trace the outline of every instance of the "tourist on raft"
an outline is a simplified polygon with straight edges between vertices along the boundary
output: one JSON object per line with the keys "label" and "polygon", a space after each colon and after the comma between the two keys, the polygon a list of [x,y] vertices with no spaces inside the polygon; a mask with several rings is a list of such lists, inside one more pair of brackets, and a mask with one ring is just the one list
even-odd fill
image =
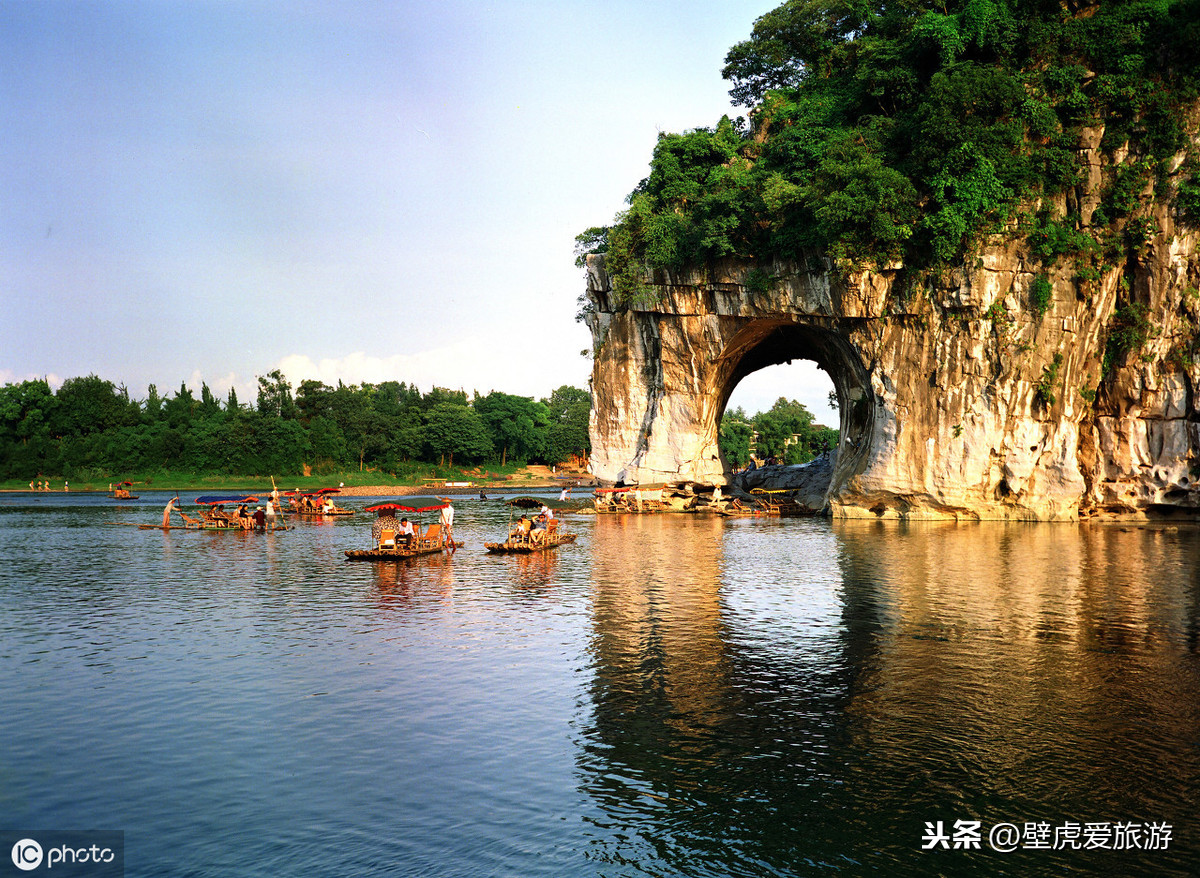
{"label": "tourist on raft", "polygon": [[510,534],[510,539],[516,538],[519,541],[528,541],[532,527],[532,523],[526,515],[522,514],[519,519],[516,527]]}
{"label": "tourist on raft", "polygon": [[394,535],[401,532],[401,523],[395,517],[390,509],[380,509],[376,520],[372,526],[372,538],[376,545],[378,545],[385,530],[391,531]]}

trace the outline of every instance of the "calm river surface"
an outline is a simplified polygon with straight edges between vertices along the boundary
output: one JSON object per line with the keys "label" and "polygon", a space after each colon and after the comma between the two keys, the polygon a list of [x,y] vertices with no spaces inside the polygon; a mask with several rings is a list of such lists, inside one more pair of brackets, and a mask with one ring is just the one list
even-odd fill
{"label": "calm river surface", "polygon": [[166,493],[121,505],[99,496],[0,495],[0,826],[10,829],[123,829],[127,876],[376,876],[1195,875],[1200,857],[1200,534],[1198,526],[930,525],[668,516],[567,518],[579,542],[540,558],[488,557],[481,544],[504,533],[508,514],[497,502],[457,502],[458,554],[393,565],[345,562],[342,551],[369,543],[369,514],[269,535],[143,530],[124,523],[159,521]]}

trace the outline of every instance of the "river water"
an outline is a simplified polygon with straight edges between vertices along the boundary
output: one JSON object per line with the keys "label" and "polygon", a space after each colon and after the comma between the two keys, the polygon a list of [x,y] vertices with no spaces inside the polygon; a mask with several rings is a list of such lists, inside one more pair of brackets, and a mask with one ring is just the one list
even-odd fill
{"label": "river water", "polygon": [[399,564],[347,563],[342,552],[369,543],[369,514],[264,534],[143,530],[129,525],[160,520],[165,493],[122,505],[99,496],[10,494],[0,496],[0,822],[8,829],[124,830],[127,876],[394,876],[1192,875],[1200,854],[1200,526],[959,525],[659,516],[570,516],[578,543],[539,557],[489,557],[481,544],[504,534],[509,514],[498,502],[457,502],[458,553]]}

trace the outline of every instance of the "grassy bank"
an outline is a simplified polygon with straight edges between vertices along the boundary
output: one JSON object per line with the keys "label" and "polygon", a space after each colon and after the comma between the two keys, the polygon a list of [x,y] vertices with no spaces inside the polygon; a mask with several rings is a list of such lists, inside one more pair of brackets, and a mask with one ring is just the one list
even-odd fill
{"label": "grassy bank", "polygon": [[[396,472],[384,472],[373,470],[334,472],[317,475],[274,475],[275,484],[282,490],[313,490],[344,485],[348,488],[371,486],[417,487],[432,479],[454,482],[469,481],[478,486],[506,486],[517,487],[547,480],[543,467],[528,467],[519,464],[495,465],[468,470],[424,464],[414,464],[411,468]],[[161,470],[148,473],[92,474],[88,477],[49,477],[50,491],[63,491],[65,481],[69,482],[71,491],[93,491],[106,492],[112,484],[127,480],[134,483],[131,490],[200,491],[270,491],[272,475],[240,475]],[[0,490],[29,490],[29,480],[0,480]],[[33,481],[45,481],[44,477]]]}

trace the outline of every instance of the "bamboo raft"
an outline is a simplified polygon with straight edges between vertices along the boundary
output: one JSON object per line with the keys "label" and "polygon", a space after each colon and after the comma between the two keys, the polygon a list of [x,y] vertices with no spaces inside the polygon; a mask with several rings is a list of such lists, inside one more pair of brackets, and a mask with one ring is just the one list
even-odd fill
{"label": "bamboo raft", "polygon": [[[402,537],[391,527],[384,528],[377,536],[378,545],[373,549],[345,550],[346,560],[383,561],[399,561],[423,555],[429,555],[462,548],[463,543],[445,539],[440,522],[430,525],[423,535],[420,531],[419,523],[408,542],[403,542]],[[363,511],[380,513],[401,511],[417,514],[442,510],[450,505],[448,499],[435,497],[407,497],[402,501],[390,501],[368,507]]]}
{"label": "bamboo raft", "polygon": [[527,539],[519,539],[513,538],[501,543],[484,543],[487,552],[495,554],[519,554],[532,553],[552,549],[564,544],[574,543],[578,535],[572,533],[564,533],[548,537],[544,540],[535,541]]}
{"label": "bamboo raft", "polygon": [[[239,526],[222,526],[210,523],[193,525],[189,524],[164,526],[160,524],[144,524],[140,523],[135,525],[140,529],[167,530],[175,530],[233,532],[262,532],[255,528],[243,528]],[[290,526],[276,526],[267,528],[267,532],[284,531],[294,529]]]}
{"label": "bamboo raft", "polygon": [[[557,509],[568,512],[572,507],[565,502],[528,496],[522,496],[506,501],[510,508],[509,535],[504,542],[485,542],[485,549],[491,554],[529,554],[555,548],[561,545],[574,542],[578,535],[559,531],[560,520],[554,518],[552,513],[548,513],[545,527],[530,529],[528,523],[525,530],[518,528],[514,529],[512,516],[517,509]],[[527,516],[522,515],[522,521]]]}
{"label": "bamboo raft", "polygon": [[415,545],[407,548],[379,548],[363,550],[345,550],[347,560],[358,561],[397,561],[420,556],[440,553],[449,550],[454,550],[463,547],[464,543],[462,541],[430,546]]}

